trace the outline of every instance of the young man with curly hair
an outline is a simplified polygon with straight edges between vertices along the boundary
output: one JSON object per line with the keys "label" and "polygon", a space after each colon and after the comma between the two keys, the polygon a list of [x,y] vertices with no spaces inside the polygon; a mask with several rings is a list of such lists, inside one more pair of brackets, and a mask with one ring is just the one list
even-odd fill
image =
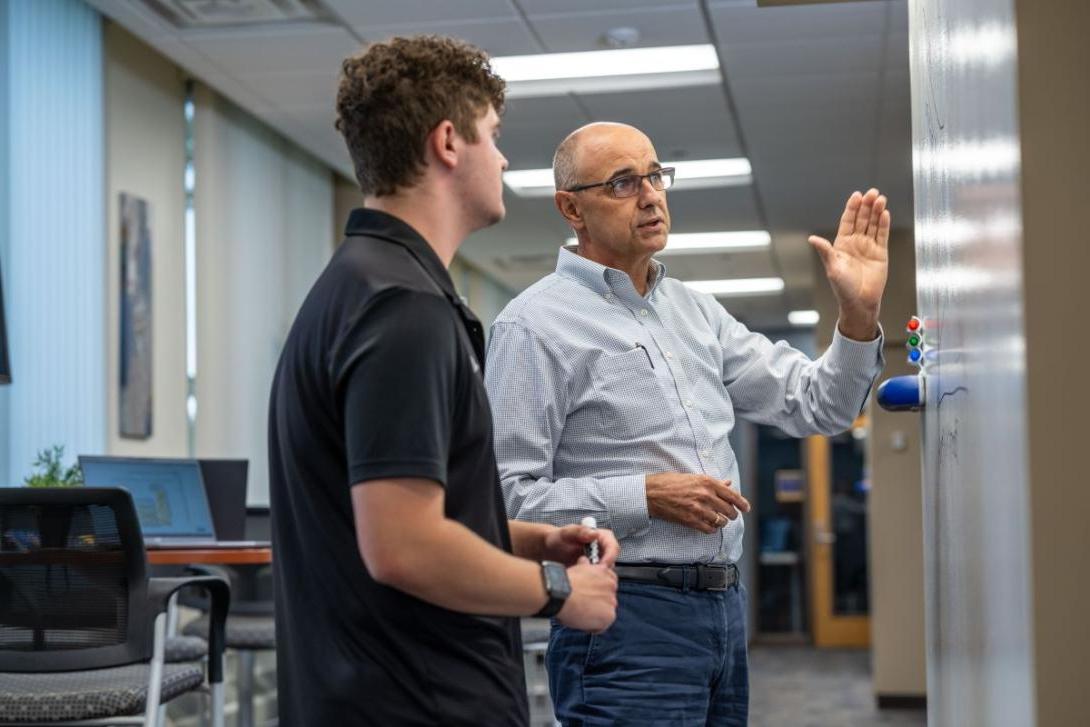
{"label": "young man with curly hair", "polygon": [[[493,449],[491,414],[483,380],[483,327],[458,297],[446,268],[466,235],[503,219],[502,174],[507,162],[496,146],[505,89],[482,51],[458,41],[432,36],[381,42],[344,61],[337,99],[337,126],[347,142],[365,202],[348,220],[345,240],[304,301],[284,346],[272,390],[269,425],[280,719],[284,725],[523,725],[528,720],[518,616],[551,614],[570,627],[598,632],[612,624],[615,607],[617,542],[608,531],[507,521]],[[603,554],[599,565],[587,562],[582,548],[596,539]]]}

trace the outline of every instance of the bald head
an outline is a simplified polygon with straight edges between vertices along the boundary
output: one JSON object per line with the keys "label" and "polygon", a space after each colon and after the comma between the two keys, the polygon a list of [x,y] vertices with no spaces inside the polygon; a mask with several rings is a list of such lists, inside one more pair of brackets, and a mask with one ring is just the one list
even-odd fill
{"label": "bald head", "polygon": [[604,144],[612,144],[634,136],[651,143],[642,132],[630,125],[613,122],[595,122],[583,126],[570,133],[560,144],[554,153],[553,166],[555,189],[566,190],[581,183],[589,183],[581,179],[582,152],[588,148],[599,147]]}

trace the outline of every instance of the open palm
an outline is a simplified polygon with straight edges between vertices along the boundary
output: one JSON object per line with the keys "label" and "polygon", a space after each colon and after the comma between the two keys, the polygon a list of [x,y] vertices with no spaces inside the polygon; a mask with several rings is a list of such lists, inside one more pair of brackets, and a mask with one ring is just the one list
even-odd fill
{"label": "open palm", "polygon": [[837,231],[835,244],[819,236],[811,236],[808,241],[820,255],[828,278],[842,311],[850,311],[865,315],[877,315],[888,274],[888,242],[891,220],[890,214],[886,207],[886,197],[873,188],[864,193],[854,192],[848,200]]}

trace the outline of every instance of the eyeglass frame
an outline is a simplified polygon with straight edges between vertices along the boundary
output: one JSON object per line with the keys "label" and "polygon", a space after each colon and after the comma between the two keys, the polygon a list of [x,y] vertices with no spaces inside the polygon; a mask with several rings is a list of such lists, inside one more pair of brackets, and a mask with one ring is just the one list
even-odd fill
{"label": "eyeglass frame", "polygon": [[[622,199],[638,195],[644,179],[646,179],[656,191],[665,191],[673,186],[676,171],[676,167],[661,167],[645,174],[623,174],[602,182],[575,186],[561,191],[572,192],[577,192],[601,186],[610,186],[610,195],[617,199]],[[621,197],[617,195],[611,185],[620,180],[634,177],[639,179],[635,193]],[[671,181],[665,185],[659,190],[649,178],[654,175],[668,176]]]}

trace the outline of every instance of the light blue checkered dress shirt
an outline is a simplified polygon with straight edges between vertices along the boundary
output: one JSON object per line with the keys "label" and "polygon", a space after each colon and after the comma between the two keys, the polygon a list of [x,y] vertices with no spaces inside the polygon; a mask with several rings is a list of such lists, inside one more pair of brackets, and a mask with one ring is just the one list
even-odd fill
{"label": "light blue checkered dress shirt", "polygon": [[835,333],[831,347],[814,362],[782,341],[775,344],[739,323],[711,296],[693,291],[677,280],[665,277],[665,267],[656,261],[647,295],[640,296],[626,273],[597,264],[564,247],[560,252],[556,271],[527,289],[509,304],[492,325],[485,379],[493,410],[496,452],[509,517],[564,526],[592,514],[602,527],[610,527],[621,541],[623,562],[707,563],[739,560],[744,526],[741,516],[712,535],[648,516],[644,476],[662,472],[701,473],[740,485],[737,461],[728,439],[737,417],[775,426],[794,436],[837,433],[851,426],[882,367],[881,340],[858,343]]}

